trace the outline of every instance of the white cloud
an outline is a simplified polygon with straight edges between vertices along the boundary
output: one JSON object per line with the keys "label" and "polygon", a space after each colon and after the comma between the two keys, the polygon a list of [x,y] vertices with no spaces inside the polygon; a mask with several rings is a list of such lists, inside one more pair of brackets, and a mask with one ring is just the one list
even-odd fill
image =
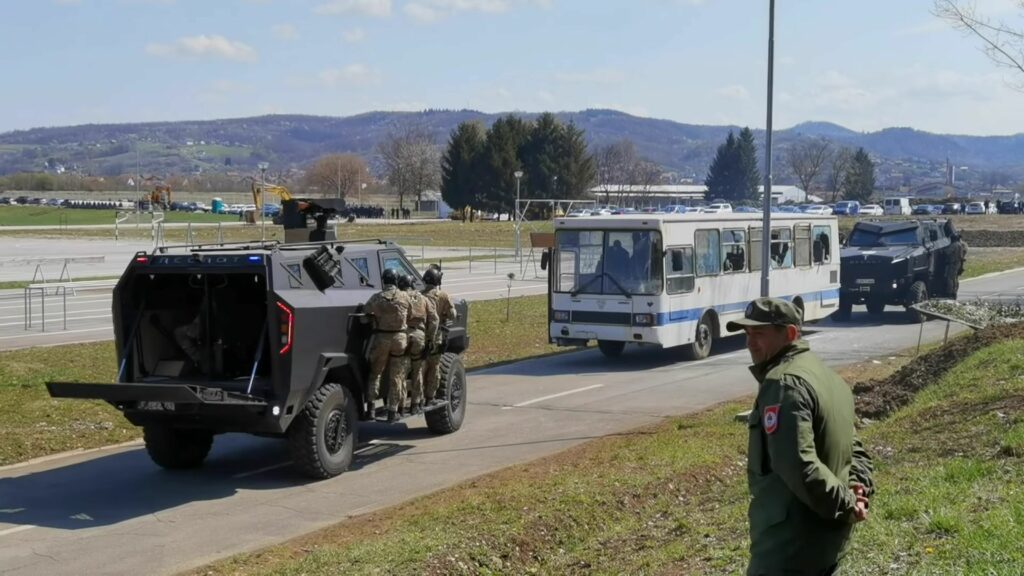
{"label": "white cloud", "polygon": [[318,79],[324,85],[333,87],[336,86],[364,86],[378,82],[380,79],[380,74],[376,71],[362,64],[356,63],[340,68],[333,68],[325,69],[318,73]]}
{"label": "white cloud", "polygon": [[151,43],[146,46],[145,51],[151,55],[163,57],[214,57],[238,61],[256,61],[256,53],[253,48],[243,43],[229,40],[221,35],[200,35],[180,38],[169,44]]}
{"label": "white cloud", "polygon": [[330,15],[359,14],[368,16],[381,17],[388,17],[391,13],[391,0],[332,0],[314,7],[315,14]]}
{"label": "white cloud", "polygon": [[598,84],[603,85],[620,84],[626,81],[626,74],[620,70],[609,68],[588,71],[555,73],[554,77],[556,81],[567,83],[578,84]]}
{"label": "white cloud", "polygon": [[744,86],[735,84],[722,87],[716,90],[716,94],[734,100],[749,100],[751,94]]}
{"label": "white cloud", "polygon": [[407,16],[424,23],[434,22],[459,12],[475,12],[489,14],[496,14],[508,12],[515,4],[531,4],[546,10],[552,6],[552,0],[415,0],[404,5],[403,10]]}
{"label": "white cloud", "polygon": [[296,28],[290,24],[280,24],[273,27],[273,35],[279,39],[286,40],[292,40],[297,38],[298,34]]}
{"label": "white cloud", "polygon": [[547,91],[541,90],[536,93],[537,98],[543,102],[547,103],[551,103],[555,100],[554,95]]}
{"label": "white cloud", "polygon": [[358,43],[364,40],[366,36],[365,32],[360,28],[354,28],[343,31],[342,36],[345,42],[350,43]]}

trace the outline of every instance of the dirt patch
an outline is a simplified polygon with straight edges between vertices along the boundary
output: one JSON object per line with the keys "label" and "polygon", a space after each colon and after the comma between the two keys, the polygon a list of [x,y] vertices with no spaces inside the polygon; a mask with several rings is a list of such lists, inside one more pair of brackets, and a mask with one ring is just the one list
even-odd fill
{"label": "dirt patch", "polygon": [[1024,230],[961,230],[962,236],[969,247],[1020,247],[1024,246]]}
{"label": "dirt patch", "polygon": [[909,403],[917,392],[940,379],[950,370],[973,353],[983,348],[1005,340],[1024,338],[1024,321],[1012,324],[992,326],[963,337],[957,338],[938,348],[916,358],[887,378],[869,380],[855,384],[853,390],[856,396],[856,407],[858,415],[863,418],[878,419],[883,418]]}

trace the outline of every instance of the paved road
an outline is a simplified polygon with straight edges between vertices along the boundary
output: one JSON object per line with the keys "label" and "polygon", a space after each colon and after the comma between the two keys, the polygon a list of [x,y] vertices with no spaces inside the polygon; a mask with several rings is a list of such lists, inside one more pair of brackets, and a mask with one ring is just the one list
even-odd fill
{"label": "paved road", "polygon": [[[218,438],[205,469],[176,475],[156,468],[137,444],[0,470],[0,574],[11,576],[78,574],[168,574],[242,551],[251,550],[420,495],[487,472],[547,455],[593,438],[616,433],[752,393],[755,387],[746,368],[747,356],[741,337],[719,342],[711,359],[680,363],[677,350],[629,348],[621,361],[608,362],[593,350],[532,360],[475,372],[470,377],[468,416],[464,428],[454,435],[430,436],[420,420],[394,426],[371,424],[362,431],[363,446],[351,471],[328,481],[310,482],[292,473],[283,441],[234,435]],[[826,321],[811,328],[811,345],[833,366],[890,353],[917,343],[919,325],[903,324],[903,314],[897,308],[870,323],[866,313],[855,313],[853,322],[836,325]],[[977,293],[1024,285],[1024,271],[967,283]],[[925,341],[942,339],[945,323],[925,323]]]}
{"label": "paved road", "polygon": [[[45,300],[41,291],[31,291],[28,306],[23,289],[0,291],[0,350],[112,339],[113,335],[111,311],[111,286],[101,288],[79,289],[65,299],[48,291]],[[137,251],[149,249],[150,244],[136,242],[84,241],[69,245],[66,241],[20,240],[0,239],[0,280],[31,280],[37,266],[42,266],[47,281],[53,281],[60,277],[64,263],[53,256],[61,248],[70,259],[68,266],[72,279],[119,275]],[[456,297],[472,301],[503,298],[508,290],[508,272],[516,275],[511,291],[512,296],[543,294],[546,289],[545,280],[539,275],[543,273],[531,260],[529,267],[514,263],[499,251],[476,249],[472,252],[473,261],[459,261],[445,264],[444,288]],[[470,255],[468,249],[418,248],[409,248],[408,254],[414,262],[434,260],[445,257],[466,257]],[[31,311],[31,325],[26,328],[26,317]]]}

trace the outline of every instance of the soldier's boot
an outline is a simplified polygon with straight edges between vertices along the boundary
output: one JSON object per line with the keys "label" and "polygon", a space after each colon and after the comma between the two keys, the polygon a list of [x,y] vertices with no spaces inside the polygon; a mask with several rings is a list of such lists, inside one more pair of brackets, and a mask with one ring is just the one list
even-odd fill
{"label": "soldier's boot", "polygon": [[388,410],[387,417],[387,423],[394,423],[399,420],[399,416],[397,410]]}
{"label": "soldier's boot", "polygon": [[413,402],[410,408],[410,415],[418,415],[423,413],[423,409],[420,402]]}

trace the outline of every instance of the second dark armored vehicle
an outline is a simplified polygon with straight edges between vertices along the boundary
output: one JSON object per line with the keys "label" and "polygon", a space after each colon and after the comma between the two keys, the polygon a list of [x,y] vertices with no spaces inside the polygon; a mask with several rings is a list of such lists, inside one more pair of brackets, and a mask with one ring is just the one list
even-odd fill
{"label": "second dark armored vehicle", "polygon": [[907,307],[910,318],[915,321],[921,320],[920,315],[909,307],[931,298],[956,298],[950,284],[949,266],[954,248],[944,219],[894,221],[863,221],[855,224],[841,252],[840,280],[841,284],[839,309],[834,317],[838,320],[849,319],[853,305],[864,304],[870,314],[881,314],[887,304]]}
{"label": "second dark armored vehicle", "polygon": [[[130,422],[143,428],[146,447],[153,461],[166,468],[198,467],[208,454],[215,435],[229,431],[287,438],[295,465],[307,475],[318,478],[332,477],[346,470],[352,461],[360,422],[377,416],[366,405],[369,369],[366,352],[373,329],[361,307],[381,286],[381,272],[387,268],[420,277],[399,246],[384,240],[287,244],[255,242],[199,247],[166,247],[138,253],[122,275],[113,293],[113,315],[118,371],[115,383],[47,383],[53,397],[103,399],[119,409]],[[466,411],[466,378],[460,354],[468,347],[466,302],[458,301],[458,320],[447,328],[438,397],[443,402],[424,414],[429,431],[442,434],[459,430]]]}

